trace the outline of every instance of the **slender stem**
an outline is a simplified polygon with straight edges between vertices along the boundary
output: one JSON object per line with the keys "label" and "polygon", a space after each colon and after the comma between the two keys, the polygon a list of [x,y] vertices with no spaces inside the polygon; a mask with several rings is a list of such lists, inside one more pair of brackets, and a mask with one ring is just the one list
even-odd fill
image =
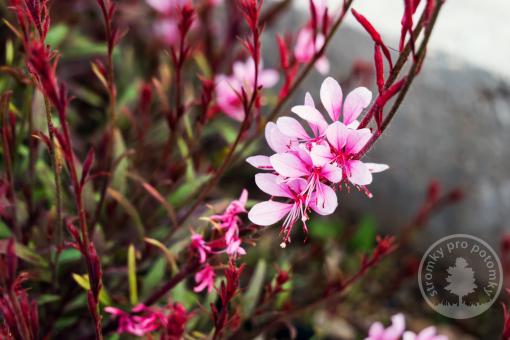
{"label": "slender stem", "polygon": [[105,28],[105,38],[107,42],[107,82],[109,101],[108,113],[109,119],[106,135],[106,159],[104,171],[110,175],[108,176],[104,176],[100,185],[100,195],[99,201],[96,207],[93,219],[91,223],[92,228],[94,228],[100,217],[106,197],[107,189],[113,176],[114,169],[113,166],[114,159],[113,158],[114,135],[116,122],[117,91],[115,86],[113,54],[114,46],[114,37],[112,35],[112,22],[108,15],[108,10],[105,3],[101,1],[99,3],[102,10]]}
{"label": "slender stem", "polygon": [[413,81],[420,69],[424,60],[429,40],[443,3],[443,1],[437,1],[435,9],[430,21],[425,30],[425,36],[416,55],[416,59],[409,70],[406,81],[403,87],[400,91],[394,103],[387,116],[383,121],[380,128],[363,148],[354,158],[359,158],[368,152],[373,145],[380,137],[389,125],[397,112],[405,97]]}
{"label": "slender stem", "polygon": [[55,246],[57,250],[57,254],[60,253],[58,250],[63,240],[63,225],[62,210],[61,187],[61,174],[58,157],[56,151],[56,142],[54,134],[54,125],[52,120],[51,107],[48,99],[45,95],[44,99],[46,118],[47,123],[48,135],[50,140],[49,149],[52,167],[53,167],[55,188],[55,202],[57,214],[57,236],[55,240]]}
{"label": "slender stem", "polygon": [[22,243],[22,236],[21,227],[17,220],[17,209],[15,188],[14,181],[14,177],[12,161],[12,157],[8,137],[4,131],[7,127],[5,126],[7,117],[6,117],[9,111],[9,104],[12,93],[10,91],[2,94],[0,100],[0,120],[2,124],[2,143],[4,155],[5,167],[6,176],[9,183],[9,193],[12,203],[12,218],[13,230],[15,234],[18,241]]}

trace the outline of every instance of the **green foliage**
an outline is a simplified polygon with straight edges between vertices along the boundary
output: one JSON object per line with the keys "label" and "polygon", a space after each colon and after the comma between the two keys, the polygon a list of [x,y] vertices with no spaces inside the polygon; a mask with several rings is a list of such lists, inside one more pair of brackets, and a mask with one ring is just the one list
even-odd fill
{"label": "green foliage", "polygon": [[354,235],[349,242],[349,249],[353,251],[367,252],[373,248],[376,232],[377,223],[375,218],[372,216],[364,216],[360,222]]}
{"label": "green foliage", "polygon": [[243,304],[242,302],[244,316],[248,317],[252,314],[260,297],[264,283],[266,271],[267,266],[265,261],[262,259],[258,261],[258,262],[247,289],[243,297]]}

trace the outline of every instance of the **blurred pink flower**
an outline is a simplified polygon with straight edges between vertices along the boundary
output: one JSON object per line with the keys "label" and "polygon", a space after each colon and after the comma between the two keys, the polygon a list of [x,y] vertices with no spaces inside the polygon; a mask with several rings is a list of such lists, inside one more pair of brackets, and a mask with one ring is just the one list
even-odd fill
{"label": "blurred pink flower", "polygon": [[[253,59],[249,58],[246,62],[235,62],[233,66],[233,71],[232,75],[219,75],[215,78],[217,97],[217,103],[220,109],[231,118],[239,121],[243,121],[245,115],[242,101],[240,96],[243,89],[249,97],[253,90],[255,78],[255,68]],[[257,86],[261,86],[264,88],[269,88],[275,85],[278,80],[278,72],[270,69],[266,70],[260,64]]]}
{"label": "blurred pink flower", "polygon": [[196,273],[194,278],[195,278],[196,285],[193,290],[196,292],[200,292],[207,288],[208,293],[210,293],[214,287],[214,283],[215,275],[214,269],[208,264],[206,264],[201,271],[200,271]]}
{"label": "blurred pink flower", "polygon": [[147,4],[153,8],[155,10],[162,14],[169,14],[175,11],[176,11],[177,7],[182,6],[190,2],[190,0],[146,0]]}
{"label": "blurred pink flower", "polygon": [[131,314],[114,307],[106,307],[105,311],[111,314],[119,319],[117,332],[120,334],[123,333],[127,333],[138,336],[143,336],[160,328],[163,324],[165,317],[162,313],[149,308],[142,304],[133,307]]}
{"label": "blurred pink flower", "polygon": [[164,334],[165,336],[160,339],[169,340],[182,340],[185,332],[185,327],[187,322],[191,315],[186,310],[183,305],[177,303],[168,306],[169,312],[165,320],[165,330]]}
{"label": "blurred pink flower", "polygon": [[[317,33],[314,37],[314,33],[311,28],[305,27],[300,30],[297,37],[294,50],[294,55],[297,61],[302,64],[306,64],[310,62],[314,57],[317,52],[322,48],[325,42],[325,38],[323,34]],[[325,55],[323,55],[316,61],[314,66],[321,74],[325,74],[329,72],[330,66],[329,62]]]}
{"label": "blurred pink flower", "polygon": [[444,335],[438,335],[436,329],[433,325],[422,330],[420,333],[416,334],[415,333],[410,331],[406,331],[403,335],[403,340],[448,340],[448,337]]}
{"label": "blurred pink flower", "polygon": [[200,263],[204,263],[206,260],[209,253],[211,253],[211,249],[206,243],[202,236],[193,232],[191,238],[191,248],[195,250],[199,255]]}
{"label": "blurred pink flower", "polygon": [[405,319],[403,314],[398,314],[391,317],[392,325],[385,329],[383,325],[379,321],[372,324],[369,330],[369,336],[364,340],[396,340],[400,339],[405,329]]}
{"label": "blurred pink flower", "polygon": [[167,18],[157,19],[153,26],[154,33],[161,41],[168,45],[174,45],[178,42],[179,38],[178,22],[175,18],[169,17]]}

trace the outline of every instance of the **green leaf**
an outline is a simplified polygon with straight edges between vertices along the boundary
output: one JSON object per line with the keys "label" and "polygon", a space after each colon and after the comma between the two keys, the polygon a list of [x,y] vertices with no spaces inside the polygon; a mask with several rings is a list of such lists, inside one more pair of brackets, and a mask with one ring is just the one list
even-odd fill
{"label": "green leaf", "polygon": [[[125,143],[120,131],[118,128],[114,129],[113,138],[114,145],[113,148],[113,159],[118,162],[116,166],[112,175],[112,180],[111,187],[123,194],[127,193],[126,192],[127,180],[127,172],[129,164],[128,159],[125,155],[126,149]],[[123,159],[118,160],[121,156]]]}
{"label": "green leaf", "polygon": [[108,187],[107,191],[108,195],[114,199],[123,207],[126,212],[131,218],[132,222],[135,224],[139,237],[143,239],[145,229],[140,216],[134,205],[122,194],[118,191]]}
{"label": "green leaf", "polygon": [[365,252],[371,250],[373,247],[374,240],[376,236],[376,219],[372,216],[366,216],[362,218],[357,231],[349,243],[349,248],[354,251],[360,251]]}
{"label": "green leaf", "polygon": [[324,241],[337,238],[341,235],[343,228],[342,223],[337,220],[335,220],[324,218],[316,218],[309,222],[309,233],[311,238]]}
{"label": "green leaf", "polygon": [[37,298],[37,304],[40,306],[44,304],[49,303],[55,302],[60,300],[60,296],[59,295],[51,294],[43,294]]}
{"label": "green leaf", "polygon": [[148,272],[144,277],[142,282],[143,286],[143,295],[146,296],[156,287],[162,282],[164,278],[167,265],[164,258],[160,257],[154,263]]}
{"label": "green leaf", "polygon": [[187,310],[191,309],[195,304],[197,300],[197,295],[187,288],[186,284],[187,283],[183,281],[176,286],[170,291],[171,300],[181,303]]}
{"label": "green leaf", "polygon": [[172,272],[172,273],[176,273],[178,269],[177,266],[174,253],[158,240],[150,238],[144,238],[145,242],[146,242],[159,249],[163,252],[170,268]]}
{"label": "green leaf", "polygon": [[58,47],[63,41],[67,36],[69,32],[69,30],[67,26],[63,24],[55,24],[57,25],[52,25],[52,27],[48,32],[45,42],[54,48]]}
{"label": "green leaf", "polygon": [[135,248],[133,244],[131,244],[128,249],[128,264],[127,262],[128,270],[128,276],[130,296],[130,303],[135,306],[138,302],[137,280],[136,273],[136,267]]}
{"label": "green leaf", "polygon": [[261,259],[257,264],[255,271],[251,279],[247,290],[243,297],[243,305],[242,305],[245,318],[246,317],[251,316],[260,297],[261,292],[263,287],[266,270],[267,265],[265,261]]}
{"label": "green leaf", "polygon": [[[40,267],[44,268],[48,268],[48,263],[43,257],[39,255],[29,248],[19,243],[15,243],[15,250],[16,256],[25,261]],[[4,254],[6,249],[7,244],[7,240],[0,240],[0,253]]]}
{"label": "green leaf", "polygon": [[4,239],[9,238],[12,234],[10,230],[7,226],[7,225],[0,221],[0,239]]}
{"label": "green leaf", "polygon": [[[81,287],[86,291],[90,290],[90,283],[87,274],[81,275],[72,272],[72,276],[75,281]],[[112,303],[111,299],[103,286],[100,291],[99,294],[99,300],[102,304],[107,305],[107,306],[112,304]]]}
{"label": "green leaf", "polygon": [[62,264],[66,264],[71,262],[75,262],[81,259],[81,252],[76,249],[73,248],[69,248],[62,251],[59,258],[59,262],[62,266]]}
{"label": "green leaf", "polygon": [[174,207],[178,207],[184,204],[188,198],[191,198],[198,190],[205,183],[210,179],[211,175],[209,174],[207,175],[203,175],[199,176],[193,181],[188,181],[179,186],[169,197],[169,201]]}

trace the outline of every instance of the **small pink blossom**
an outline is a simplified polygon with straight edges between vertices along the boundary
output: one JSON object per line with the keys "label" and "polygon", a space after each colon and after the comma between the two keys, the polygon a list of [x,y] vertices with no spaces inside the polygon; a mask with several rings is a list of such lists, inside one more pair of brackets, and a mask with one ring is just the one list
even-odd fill
{"label": "small pink blossom", "polygon": [[149,308],[142,304],[139,304],[133,308],[131,314],[114,307],[106,307],[105,311],[111,314],[119,319],[117,332],[120,334],[123,333],[128,333],[137,336],[143,336],[160,328],[163,324],[165,317],[162,313]]}
{"label": "small pink blossom", "polygon": [[208,264],[206,264],[201,271],[200,271],[196,273],[194,278],[195,278],[196,285],[193,290],[196,292],[200,292],[207,288],[208,293],[209,293],[213,290],[214,286],[215,273],[213,267]]}
{"label": "small pink blossom", "polygon": [[436,328],[433,326],[429,326],[417,334],[411,331],[406,331],[403,335],[403,340],[448,340],[448,337],[444,335],[438,335],[437,332]]}
{"label": "small pink blossom", "polygon": [[249,219],[257,225],[266,226],[276,223],[285,217],[281,231],[284,236],[283,244],[290,242],[290,233],[294,224],[300,219],[303,224],[303,228],[307,231],[306,221],[308,220],[307,207],[322,215],[330,214],[336,209],[337,203],[336,193],[327,185],[321,186],[320,193],[322,196],[320,205],[314,192],[310,199],[306,193],[307,181],[301,178],[291,179],[285,182],[279,177],[273,174],[257,174],[255,178],[257,186],[263,191],[274,197],[281,197],[289,199],[287,203],[270,200],[258,203],[251,209],[248,215]]}
{"label": "small pink blossom", "polygon": [[[300,30],[297,37],[295,46],[294,51],[294,55],[297,61],[302,64],[306,64],[312,61],[316,53],[318,53],[325,43],[325,39],[324,35],[319,33],[314,35],[314,33],[311,28],[305,27]],[[328,73],[330,68],[329,62],[325,55],[323,55],[315,62],[315,66],[319,73],[324,74]]]}
{"label": "small pink blossom", "polygon": [[365,186],[372,182],[372,174],[386,170],[388,166],[384,164],[369,163],[365,163],[354,158],[357,154],[366,144],[372,136],[372,134],[369,129],[365,129],[353,130],[348,128],[340,122],[335,122],[329,126],[326,132],[326,139],[329,144],[321,145],[315,145],[311,151],[311,156],[316,163],[327,162],[332,162],[341,168],[345,177],[354,185]]}
{"label": "small pink blossom", "polygon": [[246,213],[245,205],[246,205],[248,197],[248,191],[244,188],[239,199],[232,201],[225,210],[223,214],[212,215],[210,218],[213,222],[218,224],[219,227],[225,231],[224,239],[226,246],[225,252],[230,256],[236,257],[241,256],[246,254],[246,252],[241,246],[242,241],[239,236],[239,229],[241,221],[239,215]]}
{"label": "small pink blossom", "polygon": [[396,340],[400,339],[405,329],[405,319],[403,314],[398,314],[391,317],[392,323],[390,327],[386,328],[379,322],[376,322],[372,324],[369,330],[369,336],[364,340]]}
{"label": "small pink blossom", "polygon": [[200,234],[192,233],[191,240],[191,248],[198,252],[200,261],[200,263],[204,263],[206,261],[208,254],[212,253],[211,252],[211,249]]}
{"label": "small pink blossom", "polygon": [[[243,121],[245,115],[242,101],[240,96],[243,89],[249,97],[253,91],[255,79],[255,67],[253,59],[249,58],[246,62],[235,62],[233,66],[233,73],[230,75],[219,75],[215,78],[217,97],[217,103],[219,108],[226,114],[233,119],[239,121]],[[275,85],[278,80],[278,72],[270,69],[266,70],[259,64],[257,86],[261,86],[264,88],[269,88]]]}

